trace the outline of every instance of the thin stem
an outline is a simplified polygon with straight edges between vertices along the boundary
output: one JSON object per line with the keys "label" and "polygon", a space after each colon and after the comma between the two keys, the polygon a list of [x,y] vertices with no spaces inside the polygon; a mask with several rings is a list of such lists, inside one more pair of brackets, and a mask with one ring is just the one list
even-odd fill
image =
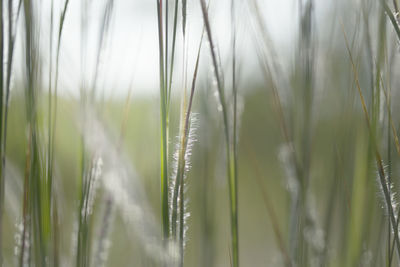
{"label": "thin stem", "polygon": [[204,23],[210,45],[210,50],[215,78],[217,82],[217,86],[222,113],[225,137],[226,147],[227,167],[229,187],[230,208],[231,222],[231,229],[232,261],[234,267],[239,267],[239,252],[238,229],[238,203],[237,196],[236,163],[234,159],[234,153],[231,148],[231,143],[229,131],[229,126],[227,106],[225,101],[224,88],[214,47],[214,43],[211,31],[207,7],[205,0],[200,0]]}
{"label": "thin stem", "polygon": [[159,65],[160,71],[160,98],[161,132],[161,144],[160,148],[161,160],[160,164],[161,166],[161,185],[162,221],[163,235],[165,240],[169,237],[169,224],[168,195],[168,151],[167,128],[167,121],[166,90],[164,80],[165,75],[164,72],[164,54],[163,41],[162,8],[162,0],[156,0],[157,5],[158,21],[159,45]]}
{"label": "thin stem", "polygon": [[175,54],[176,40],[177,24],[178,12],[179,1],[177,0],[175,0],[174,16],[173,33],[172,47],[171,56],[170,73],[169,77],[169,81],[167,97],[167,110],[169,110],[170,100],[172,84],[172,80],[174,67]]}
{"label": "thin stem", "polygon": [[[4,83],[3,79],[4,75],[3,63],[4,51],[4,37],[3,14],[3,1],[1,1],[0,6],[0,64],[0,107],[0,143],[3,148],[3,116],[4,108],[3,106],[5,102],[4,99]],[[3,239],[3,222],[4,204],[5,196],[4,198],[5,188],[4,190],[5,182],[5,175],[4,168],[5,156],[5,152],[2,148],[0,155],[1,156],[0,165],[0,265],[4,264],[3,263],[3,247],[2,243]]]}
{"label": "thin stem", "polygon": [[358,73],[354,63],[350,49],[348,43],[347,37],[342,23],[342,28],[345,40],[346,46],[349,56],[351,63],[352,68],[358,91],[366,121],[369,132],[372,140],[371,139],[375,152],[375,157],[378,170],[380,184],[382,188],[385,200],[389,215],[389,217],[394,235],[397,251],[398,255],[400,255],[400,241],[397,226],[396,228],[397,222],[394,216],[393,209],[389,192],[385,176],[385,173],[381,157],[376,143],[374,134],[371,128],[370,120],[364,98],[361,89],[358,78]]}

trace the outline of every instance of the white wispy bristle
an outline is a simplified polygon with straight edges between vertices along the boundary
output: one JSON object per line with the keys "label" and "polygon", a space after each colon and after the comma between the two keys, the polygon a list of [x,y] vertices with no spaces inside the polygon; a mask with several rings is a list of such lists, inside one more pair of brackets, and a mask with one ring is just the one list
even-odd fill
{"label": "white wispy bristle", "polygon": [[[395,192],[393,183],[389,182],[389,178],[387,175],[388,171],[386,170],[388,166],[384,166],[385,175],[384,179],[385,183],[385,185],[390,195],[390,204],[393,212],[393,216],[397,222],[397,217],[399,205],[396,196],[396,192]],[[389,215],[388,212],[389,209],[388,204],[385,198],[384,193],[381,182],[380,181],[380,175],[378,172],[376,176],[377,177],[377,181],[380,195],[384,204],[384,210],[387,216]]]}
{"label": "white wispy bristle", "polygon": [[[163,245],[161,232],[160,231],[161,227],[155,217],[144,193],[145,191],[142,187],[141,182],[132,165],[124,156],[124,155],[117,145],[111,142],[112,138],[109,137],[103,125],[89,109],[86,113],[86,125],[90,125],[90,127],[82,127],[83,134],[86,138],[85,147],[92,155],[96,155],[93,165],[92,174],[98,176],[97,181],[104,189],[106,194],[110,196],[117,210],[128,227],[127,234],[134,234],[135,238],[138,237],[143,248],[150,258],[164,265],[168,266],[170,262],[174,262],[178,258],[176,246],[175,242],[170,242],[167,247]],[[87,203],[93,206],[95,198],[89,198]],[[107,252],[107,243],[103,250],[101,253],[104,257]],[[93,191],[92,196],[95,196]]]}
{"label": "white wispy bristle", "polygon": [[16,231],[14,236],[15,244],[14,251],[14,255],[18,258],[20,254],[21,250],[21,248],[23,237],[22,239],[23,231],[23,223],[21,222],[15,224]]}
{"label": "white wispy bristle", "polygon": [[326,239],[324,230],[319,225],[316,205],[316,201],[313,194],[309,191],[306,195],[306,219],[307,223],[303,231],[303,235],[310,248],[312,249],[312,256],[311,260],[314,264],[310,266],[321,266],[322,262],[321,263],[323,253],[325,249],[326,245]]}
{"label": "white wispy bristle", "polygon": [[[15,224],[16,230],[16,232],[14,236],[15,243],[14,252],[15,258],[18,262],[21,256],[21,253],[25,253],[22,256],[22,266],[29,266],[29,262],[30,254],[29,255],[30,247],[30,235],[28,230],[27,228],[24,232],[24,226],[23,222],[19,222]],[[24,244],[24,252],[22,252],[22,247]],[[25,236],[24,234],[25,231]],[[20,263],[16,264],[17,265]]]}
{"label": "white wispy bristle", "polygon": [[[394,220],[396,221],[398,220],[399,204],[396,197],[397,193],[395,192],[393,183],[390,182],[387,174],[388,172],[386,164],[383,168],[384,168],[385,177],[384,178],[385,185],[390,195],[390,203],[387,203],[384,193],[384,190],[380,181],[380,175],[378,170],[377,177],[378,186],[380,195],[382,199],[383,205],[382,207],[384,211],[386,216],[390,216],[389,213],[389,206],[390,204],[393,214]],[[391,229],[391,233],[394,234],[393,225],[392,225]],[[400,234],[400,230],[396,230],[399,232],[396,234]]]}
{"label": "white wispy bristle", "polygon": [[293,163],[293,151],[291,145],[292,144],[283,144],[280,148],[278,156],[281,163],[286,176],[287,182],[287,188],[290,193],[291,193],[293,198],[297,198],[297,197],[299,190],[299,183],[297,179],[296,178],[295,171],[295,167]]}
{"label": "white wispy bristle", "polygon": [[[111,168],[104,174],[106,178],[102,179],[105,190],[112,196],[113,200],[120,211],[125,224],[130,226],[129,230],[134,231],[135,235],[140,239],[145,252],[155,260],[166,263],[177,260],[176,249],[171,249],[176,246],[172,241],[166,249],[162,244],[159,230],[161,227],[157,224],[153,214],[148,210],[151,210],[148,204],[140,195],[140,187],[136,182],[134,186],[130,186],[130,180],[134,179],[138,183],[136,176],[125,169]],[[131,188],[135,192],[129,192]]]}
{"label": "white wispy bristle", "polygon": [[92,181],[89,190],[87,201],[86,213],[90,215],[93,211],[93,207],[96,194],[98,187],[98,182],[100,178],[102,170],[103,162],[101,157],[95,157],[93,161],[91,170],[89,175]]}
{"label": "white wispy bristle", "polygon": [[114,214],[113,201],[109,194],[106,198],[103,216],[102,217],[102,223],[98,232],[98,237],[96,241],[97,247],[94,253],[93,257],[95,261],[95,266],[100,267],[105,266],[108,258],[108,252],[111,245],[111,241],[109,238],[110,232],[111,234],[113,224],[111,223],[114,219]]}
{"label": "white wispy bristle", "polygon": [[75,219],[74,218],[72,227],[71,244],[71,254],[72,258],[76,258],[77,254],[77,250],[78,246],[77,247],[78,241],[78,234],[79,228],[77,219]]}
{"label": "white wispy bristle", "polygon": [[[186,146],[184,149],[184,158],[182,163],[183,165],[183,185],[179,185],[178,195],[176,196],[177,200],[177,217],[175,222],[172,218],[172,213],[174,208],[174,204],[173,202],[176,184],[177,182],[177,177],[179,161],[179,154],[182,150],[181,146],[182,144],[182,137],[178,135],[177,140],[176,149],[173,158],[173,165],[169,187],[169,198],[170,218],[171,232],[172,230],[172,224],[176,225],[176,232],[177,234],[176,239],[179,240],[179,236],[178,234],[183,227],[183,238],[182,242],[184,248],[187,240],[186,235],[188,229],[187,222],[190,215],[188,211],[188,205],[189,201],[187,197],[182,200],[180,197],[179,191],[182,189],[181,186],[183,186],[183,192],[185,197],[186,195],[188,185],[186,181],[187,179],[187,175],[190,170],[191,166],[191,159],[193,144],[197,141],[196,136],[197,122],[198,122],[196,113],[190,113],[189,125],[190,123]],[[184,215],[183,213],[183,225],[181,225],[180,221],[181,213],[179,207],[183,200]]]}

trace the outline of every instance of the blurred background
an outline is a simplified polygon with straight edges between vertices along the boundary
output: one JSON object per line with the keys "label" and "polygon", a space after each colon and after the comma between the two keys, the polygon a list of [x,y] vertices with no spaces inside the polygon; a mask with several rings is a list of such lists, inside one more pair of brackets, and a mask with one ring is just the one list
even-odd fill
{"label": "blurred background", "polygon": [[[237,144],[239,261],[241,266],[395,266],[400,263],[395,240],[398,235],[396,193],[399,189],[399,156],[397,134],[399,123],[398,87],[399,37],[396,32],[398,14],[396,1],[260,0],[236,1],[232,13],[231,0],[210,1],[207,9],[229,113],[237,113]],[[44,159],[40,167],[45,169],[49,135],[53,134],[54,163],[53,174],[54,197],[49,198],[57,203],[60,266],[74,266],[79,249],[77,245],[81,199],[83,149],[91,152],[102,169],[89,200],[92,206],[89,228],[91,244],[86,252],[91,260],[86,266],[163,266],[158,260],[165,251],[161,244],[160,157],[160,76],[157,1],[141,0],[69,0],[60,40],[58,24],[66,2],[59,0],[30,1],[13,2],[16,36],[11,80],[7,132],[5,182],[2,253],[4,266],[38,266],[29,259],[20,263],[24,224],[24,187],[32,138],[29,104],[30,76],[35,76],[35,87],[38,157]],[[232,266],[228,176],[222,113],[208,38],[205,33],[199,61],[199,68],[192,110],[196,117],[192,149],[186,179],[186,208],[188,212],[184,266]],[[169,118],[168,157],[173,162],[174,151],[179,141],[182,100],[190,90],[204,23],[200,0],[187,0],[186,37],[182,35],[182,20],[179,16]],[[233,110],[232,60],[236,61],[237,110]],[[35,60],[36,72],[28,72],[28,50]],[[26,6],[32,7],[32,26],[26,23]],[[170,32],[172,27],[174,0],[169,2]],[[55,111],[49,104],[50,99],[57,102]],[[26,241],[33,252],[36,244]],[[35,29],[28,39],[27,28]],[[236,41],[235,54],[232,47],[234,37]],[[93,102],[87,100],[93,90]],[[28,40],[35,40],[30,50]],[[59,42],[59,62],[56,56]],[[387,190],[391,199],[384,198]]]}

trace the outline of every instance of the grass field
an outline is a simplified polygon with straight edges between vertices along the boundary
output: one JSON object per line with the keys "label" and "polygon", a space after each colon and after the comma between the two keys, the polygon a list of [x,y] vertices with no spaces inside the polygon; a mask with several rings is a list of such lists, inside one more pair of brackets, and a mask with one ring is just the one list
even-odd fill
{"label": "grass field", "polygon": [[[61,0],[57,1],[1,0],[0,9],[0,104],[0,266],[235,266],[399,266],[400,260],[399,205],[398,207],[400,146],[398,135],[400,117],[398,111],[400,20],[397,0],[333,1],[298,0],[286,3],[295,16],[282,29],[294,28],[286,44],[276,38],[277,27],[266,15],[274,6],[271,1],[253,0],[242,1],[170,0],[153,0],[153,28],[144,28],[145,36],[151,32],[157,43],[148,43],[137,37],[131,51],[120,51],[112,43],[120,25],[115,22],[121,0]],[[115,82],[107,80],[114,73],[126,73],[127,64],[114,69],[113,56],[155,54],[159,63],[137,61],[131,76]],[[156,74],[157,91],[146,92],[135,79],[150,64]],[[75,35],[78,44],[68,46]],[[118,88],[127,79],[126,89]],[[70,27],[79,24],[78,31]]]}

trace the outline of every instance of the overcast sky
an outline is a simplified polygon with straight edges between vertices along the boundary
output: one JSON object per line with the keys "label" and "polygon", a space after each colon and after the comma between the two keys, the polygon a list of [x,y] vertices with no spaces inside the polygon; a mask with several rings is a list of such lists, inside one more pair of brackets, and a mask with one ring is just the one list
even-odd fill
{"label": "overcast sky", "polygon": [[[106,93],[121,94],[126,94],[127,89],[131,83],[135,91],[141,94],[157,94],[159,83],[157,18],[156,17],[156,0],[114,0],[114,9],[109,38],[100,66],[101,73],[99,81]],[[82,0],[70,0],[70,6],[66,18],[61,50],[60,73],[60,88],[61,92],[74,95],[78,93],[81,75],[86,75],[86,79],[90,80],[94,67],[99,35],[100,15],[106,1],[102,0],[92,1],[89,13],[89,32],[87,36],[88,43],[86,52],[81,53],[80,27],[81,15],[80,11]],[[290,51],[291,45],[296,37],[297,22],[296,0],[259,0],[270,33],[280,53],[284,54]],[[244,76],[249,75],[257,64],[255,54],[249,15],[246,0],[237,1],[237,14],[239,49],[239,56]],[[211,0],[210,15],[212,28],[223,63],[228,56],[231,37],[229,0]],[[193,66],[202,28],[202,19],[199,0],[188,0],[188,36],[189,66]],[[48,36],[48,23],[50,15],[50,0],[43,0],[42,23],[42,37]],[[180,30],[178,39],[177,70],[182,62],[182,39]],[[82,54],[86,59],[86,70],[82,71],[80,65]],[[59,13],[62,1],[55,1],[55,11]],[[203,49],[203,57],[207,56],[208,50]],[[178,79],[181,74],[177,74]],[[175,81],[178,85],[180,81]]]}

